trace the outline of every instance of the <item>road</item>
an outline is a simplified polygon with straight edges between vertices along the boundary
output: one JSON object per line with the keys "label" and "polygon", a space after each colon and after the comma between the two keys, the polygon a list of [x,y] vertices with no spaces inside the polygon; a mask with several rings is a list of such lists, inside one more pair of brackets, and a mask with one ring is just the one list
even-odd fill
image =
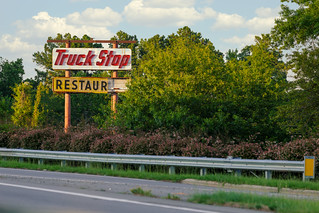
{"label": "road", "polygon": [[[184,201],[193,193],[204,192],[208,193],[217,190],[216,188],[158,181],[91,175],[63,173],[58,172],[38,171],[0,168],[0,212],[7,213],[93,213],[141,213],[145,212],[160,213],[179,213],[183,212],[212,213],[252,213],[256,211],[225,207],[212,206],[189,203]],[[137,196],[131,194],[130,190],[139,187],[145,190],[150,190],[157,198]],[[181,201],[162,199],[169,194],[180,196]]]}

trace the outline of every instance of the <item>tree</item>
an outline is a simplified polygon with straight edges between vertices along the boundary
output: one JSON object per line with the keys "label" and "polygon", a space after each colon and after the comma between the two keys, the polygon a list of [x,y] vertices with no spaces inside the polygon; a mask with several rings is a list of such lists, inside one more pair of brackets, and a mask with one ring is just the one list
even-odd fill
{"label": "tree", "polygon": [[13,92],[12,88],[17,84],[19,84],[22,82],[24,73],[23,62],[21,58],[20,58],[15,61],[11,61],[11,62],[0,57],[0,95],[2,96],[11,97],[11,96]]}
{"label": "tree", "polygon": [[289,98],[286,103],[280,109],[279,117],[283,126],[292,134],[299,134],[303,135],[318,134],[319,118],[318,114],[319,104],[318,98],[319,82],[318,74],[319,66],[318,62],[319,52],[319,44],[318,40],[319,32],[319,1],[315,0],[285,0],[284,2],[297,4],[298,8],[292,9],[287,5],[282,4],[282,11],[280,14],[280,18],[276,20],[276,24],[272,30],[272,36],[277,45],[284,49],[289,50],[288,61],[291,69],[296,75],[296,80],[290,83],[290,87],[288,95]]}
{"label": "tree", "polygon": [[299,7],[296,9],[291,9],[288,5],[282,4],[281,7],[280,18],[275,20],[275,25],[271,32],[274,40],[275,41],[284,48],[294,48],[299,45],[308,46],[318,42],[319,28],[319,0],[281,0],[282,2],[293,3],[297,4]]}
{"label": "tree", "polygon": [[157,35],[147,40],[142,40],[140,45],[144,52],[144,54],[138,62],[139,66],[132,74],[133,78],[128,90],[123,96],[123,102],[118,106],[119,112],[117,117],[119,122],[122,122],[128,129],[141,129],[147,131],[162,128],[186,131],[190,130],[194,132],[200,127],[201,119],[209,116],[209,110],[212,100],[218,99],[223,92],[222,87],[222,80],[224,72],[224,64],[222,56],[215,49],[212,43],[201,37],[200,33],[196,33],[186,27],[179,30],[177,34],[173,34],[165,38]]}
{"label": "tree", "polygon": [[284,139],[286,136],[284,131],[280,130],[278,123],[275,117],[277,111],[277,107],[281,105],[285,97],[286,79],[286,69],[285,65],[281,59],[282,56],[279,50],[273,47],[269,35],[264,35],[261,37],[256,37],[256,43],[250,47],[251,55],[246,57],[246,60],[239,61],[235,60],[228,61],[226,65],[229,72],[229,77],[225,85],[228,92],[226,96],[227,104],[222,106],[221,111],[223,114],[228,115],[226,120],[222,121],[226,124],[228,134],[241,139],[247,139],[251,135],[257,135],[257,140],[278,139]]}
{"label": "tree", "polygon": [[30,127],[32,122],[33,103],[31,94],[32,90],[32,86],[30,84],[26,83],[22,83],[13,88],[14,94],[14,102],[12,108],[14,112],[12,116],[12,120],[15,125],[25,127]]}

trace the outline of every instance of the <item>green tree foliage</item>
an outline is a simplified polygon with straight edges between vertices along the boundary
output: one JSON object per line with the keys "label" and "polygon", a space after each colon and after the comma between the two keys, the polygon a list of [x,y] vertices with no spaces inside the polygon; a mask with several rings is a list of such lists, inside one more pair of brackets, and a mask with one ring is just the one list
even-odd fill
{"label": "green tree foliage", "polygon": [[19,84],[22,82],[24,73],[23,62],[21,58],[20,58],[15,61],[11,61],[11,62],[0,57],[0,96],[4,96],[11,97],[11,96],[13,92],[12,88],[17,84]]}
{"label": "green tree foliage", "polygon": [[22,83],[13,88],[14,96],[14,102],[12,108],[14,112],[12,116],[12,120],[15,125],[23,127],[30,127],[32,122],[33,103],[32,94],[31,96],[32,91],[32,87],[30,84],[26,83]]}
{"label": "green tree foliage", "polygon": [[256,44],[250,47],[251,55],[246,57],[246,60],[239,61],[235,60],[228,61],[226,65],[229,72],[229,78],[225,84],[228,89],[228,93],[226,99],[228,103],[222,106],[220,113],[226,117],[222,121],[227,124],[228,134],[245,138],[248,138],[250,134],[255,134],[260,140],[281,138],[282,140],[286,135],[280,129],[275,118],[277,107],[281,105],[285,97],[286,79],[286,68],[284,64],[281,60],[281,54],[276,48],[272,47],[270,37],[266,35],[261,37],[256,37]]}
{"label": "green tree foliage", "polygon": [[138,71],[133,72],[133,78],[128,91],[124,94],[123,101],[120,105],[117,120],[123,126],[132,129],[152,130],[162,128],[187,134],[199,132],[209,135],[222,137],[226,139],[248,139],[253,135],[258,135],[259,139],[276,139],[285,134],[276,130],[278,126],[274,117],[276,109],[281,102],[284,95],[284,87],[286,83],[285,67],[278,50],[272,48],[269,36],[265,36],[256,39],[256,44],[243,50],[245,56],[231,60],[225,64],[221,53],[216,51],[212,43],[201,37],[200,33],[195,33],[186,27],[179,30],[177,34],[172,34],[166,38],[157,35],[147,40],[143,40],[139,43],[145,54],[138,62]]}
{"label": "green tree foliage", "polygon": [[1,97],[0,98],[0,121],[2,121],[4,123],[8,123],[8,122],[10,119],[12,112],[11,106],[12,104],[12,99],[11,97],[3,96]]}
{"label": "green tree foliage", "polygon": [[200,33],[195,33],[186,27],[179,30],[177,35],[173,34],[165,38],[157,35],[147,40],[142,40],[140,45],[144,52],[144,54],[140,60],[138,70],[133,73],[133,79],[128,91],[124,95],[124,99],[119,108],[119,115],[116,117],[126,126],[131,129],[155,130],[159,128],[193,130],[198,127],[202,117],[208,117],[210,113],[210,104],[214,99],[218,99],[223,92],[222,88],[223,86],[224,62],[222,56],[217,52],[212,44],[201,37]]}
{"label": "green tree foliage", "polygon": [[319,87],[318,76],[319,63],[318,65],[319,47],[318,37],[319,35],[319,0],[305,0],[301,1],[297,0],[285,0],[284,3],[295,3],[298,7],[289,8],[288,4],[283,4],[279,19],[276,20],[276,24],[272,31],[272,36],[279,46],[285,49],[289,50],[288,62],[292,71],[296,74],[296,80],[290,83],[290,88],[287,102],[280,109],[279,119],[281,120],[282,127],[287,129],[292,134],[299,134],[303,135],[316,134],[318,133],[319,121],[318,111],[319,107],[318,94]]}
{"label": "green tree foliage", "polygon": [[281,45],[285,48],[293,48],[299,45],[303,45],[307,46],[313,42],[315,42],[316,44],[319,33],[319,0],[280,0],[283,2],[288,3],[292,3],[297,4],[298,8],[296,9],[291,9],[288,4],[282,4],[281,8],[282,10],[280,13],[280,18],[275,21],[275,26],[272,30],[272,35],[275,41],[280,45]]}

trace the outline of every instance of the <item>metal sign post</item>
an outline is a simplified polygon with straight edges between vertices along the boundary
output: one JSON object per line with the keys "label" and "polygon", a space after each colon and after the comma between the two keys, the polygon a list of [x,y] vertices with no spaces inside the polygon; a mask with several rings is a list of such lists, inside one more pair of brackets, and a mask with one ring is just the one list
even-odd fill
{"label": "metal sign post", "polygon": [[[118,96],[117,92],[113,92],[111,95],[111,109],[114,114],[118,113],[117,112],[116,108],[116,104],[118,101]],[[117,78],[118,76],[118,72],[115,70],[112,71],[112,76],[110,77],[114,78]],[[116,43],[113,43],[113,48],[118,48],[118,42],[114,42]]]}
{"label": "metal sign post", "polygon": [[[70,93],[65,93],[65,118],[64,127],[64,131],[67,132],[71,125],[71,97]],[[71,71],[67,70],[65,70],[65,77],[71,77]],[[65,45],[66,45],[66,48],[70,48],[71,44],[70,40],[69,42],[68,40]]]}

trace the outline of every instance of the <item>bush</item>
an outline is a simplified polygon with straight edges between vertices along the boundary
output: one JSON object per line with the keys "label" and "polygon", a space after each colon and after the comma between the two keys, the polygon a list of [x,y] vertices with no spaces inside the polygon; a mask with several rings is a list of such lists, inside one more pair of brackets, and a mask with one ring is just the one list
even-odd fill
{"label": "bush", "polygon": [[2,148],[8,147],[9,140],[10,136],[10,132],[0,132],[0,147],[4,147]]}
{"label": "bush", "polygon": [[263,143],[245,142],[223,141],[219,138],[205,137],[200,136],[194,137],[182,137],[181,136],[158,131],[151,133],[140,133],[136,135],[112,132],[112,133],[94,128],[88,128],[85,130],[75,130],[68,133],[51,128],[27,130],[22,128],[13,130],[9,132],[0,132],[0,146],[10,148],[39,149],[57,151],[70,151],[81,152],[104,153],[129,154],[137,154],[169,156],[209,157],[224,158],[228,156],[239,157],[243,159],[259,159],[282,160],[293,160],[302,161],[305,156],[315,156],[317,165],[319,162],[319,139],[313,138],[301,139],[303,138],[294,139],[287,143],[280,143],[267,141]]}
{"label": "bush", "polygon": [[245,142],[241,142],[241,143],[233,145],[229,145],[228,148],[229,152],[228,153],[229,156],[236,157],[240,157],[243,159],[257,159],[261,155],[263,151],[259,143],[253,143]]}
{"label": "bush", "polygon": [[98,139],[93,143],[91,144],[90,148],[90,152],[95,153],[114,153],[114,150],[112,140],[112,136],[108,135],[105,135],[103,138],[99,139]]}
{"label": "bush", "polygon": [[105,131],[92,127],[94,128],[87,128],[86,130],[82,131],[75,131],[70,134],[72,134],[71,138],[70,147],[70,151],[75,152],[89,152],[90,150],[90,145],[94,143],[96,139],[101,139],[106,132]]}
{"label": "bush", "polygon": [[43,141],[41,145],[41,149],[45,150],[54,151],[69,151],[70,149],[71,134],[67,133],[62,132],[64,131],[60,131],[54,130],[53,134],[54,136],[50,138],[47,138],[47,140]]}
{"label": "bush", "polygon": [[21,137],[22,139],[27,132],[28,131],[22,128],[21,129],[17,129],[11,132],[8,143],[7,148],[23,148],[22,146],[22,142]]}
{"label": "bush", "polygon": [[313,138],[303,139],[299,138],[289,142],[288,144],[283,145],[280,157],[281,160],[295,160],[299,161],[304,159],[304,156],[312,156],[314,155],[316,150],[319,146],[319,139]]}
{"label": "bush", "polygon": [[40,149],[43,142],[55,137],[55,130],[52,128],[47,128],[43,129],[35,129],[27,131],[25,133],[21,138],[21,148],[28,149],[33,149],[35,150]]}

